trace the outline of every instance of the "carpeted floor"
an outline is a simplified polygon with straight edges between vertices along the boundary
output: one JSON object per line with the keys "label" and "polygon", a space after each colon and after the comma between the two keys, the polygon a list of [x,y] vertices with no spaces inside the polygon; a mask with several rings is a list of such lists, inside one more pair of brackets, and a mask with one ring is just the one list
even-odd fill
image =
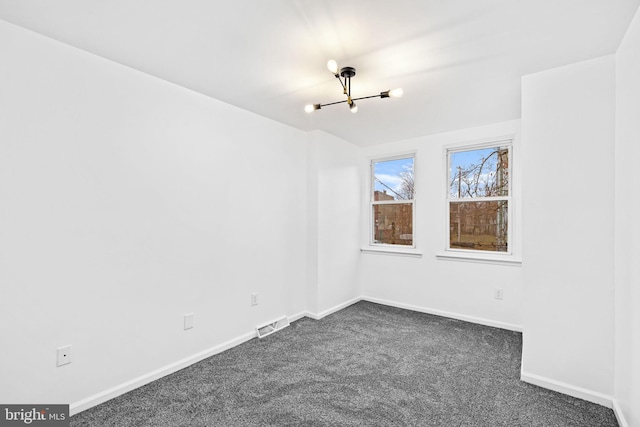
{"label": "carpeted floor", "polygon": [[618,425],[611,409],[520,382],[521,334],[513,332],[366,302],[360,302],[318,321],[305,318],[261,340],[255,339],[72,417],[70,426],[437,426],[441,427],[478,426],[602,427]]}

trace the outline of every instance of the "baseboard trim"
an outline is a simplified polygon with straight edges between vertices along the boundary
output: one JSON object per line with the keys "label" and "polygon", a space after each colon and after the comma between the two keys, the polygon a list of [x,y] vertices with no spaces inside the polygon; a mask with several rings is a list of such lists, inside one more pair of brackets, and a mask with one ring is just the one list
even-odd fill
{"label": "baseboard trim", "polygon": [[310,315],[310,313],[306,311],[303,311],[296,314],[289,316],[288,317],[290,323],[292,323],[304,317],[309,317]]}
{"label": "baseboard trim", "polygon": [[99,393],[71,404],[69,410],[71,416],[95,406],[161,378],[178,371],[200,361],[250,340],[256,337],[256,332],[252,331],[216,346],[180,360],[118,385]]}
{"label": "baseboard trim", "polygon": [[[256,337],[256,332],[252,331],[216,346],[180,360],[145,374],[133,379],[81,400],[70,404],[70,415],[72,416],[83,411],[100,404],[180,370],[207,358],[241,344]],[[356,298],[337,305],[318,314],[303,311],[288,317],[290,323],[305,317],[309,317],[316,320],[320,319],[360,301],[360,298]]]}
{"label": "baseboard trim", "polygon": [[597,404],[613,409],[613,404],[614,400],[612,396],[607,395],[587,389],[562,382],[534,374],[521,370],[521,380],[528,383],[535,385],[561,393]]}
{"label": "baseboard trim", "polygon": [[[256,332],[252,331],[213,347],[165,366],[74,403],[70,404],[70,416],[74,415],[95,406],[175,372],[207,358],[248,341],[256,337]],[[291,323],[304,317],[318,320],[363,300],[379,304],[451,318],[513,331],[522,332],[522,326],[469,316],[376,298],[366,297],[357,297],[318,313],[304,311],[287,317]],[[611,396],[526,372],[521,369],[521,380],[525,382],[608,407],[613,410],[620,427],[629,427],[623,412],[616,399]]]}
{"label": "baseboard trim", "polygon": [[[100,404],[182,369],[207,358],[243,343],[255,337],[257,332],[253,331],[216,346],[170,364],[81,400],[70,404],[70,415],[74,415],[92,407]],[[370,297],[357,297],[317,313],[303,311],[287,317],[291,323],[306,316],[317,321],[325,317],[363,300],[384,305],[437,315],[509,330],[522,331],[520,326],[438,310]],[[612,403],[609,399],[609,408]]]}
{"label": "baseboard trim", "polygon": [[612,401],[613,410],[619,425],[619,427],[628,427],[630,426],[627,422],[624,416],[624,413],[617,400],[617,399],[613,398]]}
{"label": "baseboard trim", "polygon": [[424,307],[371,297],[363,296],[362,300],[403,309],[441,316],[469,322],[518,332],[522,332],[522,326],[508,323],[470,316]]}
{"label": "baseboard trim", "polygon": [[357,297],[337,305],[333,307],[323,311],[319,313],[310,313],[312,312],[307,313],[307,316],[315,320],[320,320],[325,317],[336,312],[341,310],[362,300],[363,299],[359,297]]}

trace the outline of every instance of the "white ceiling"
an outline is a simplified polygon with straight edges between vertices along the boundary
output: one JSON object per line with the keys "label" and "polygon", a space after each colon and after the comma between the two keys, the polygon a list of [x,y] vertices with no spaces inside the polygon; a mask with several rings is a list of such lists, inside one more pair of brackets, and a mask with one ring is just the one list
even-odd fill
{"label": "white ceiling", "polygon": [[[101,56],[256,113],[303,130],[320,129],[362,146],[501,121],[520,117],[520,76],[614,52],[631,20],[640,0],[232,0],[0,0],[0,18]],[[344,100],[339,83],[325,67],[330,58],[356,68],[357,74],[352,80],[353,97],[376,94],[384,90],[403,87],[405,95],[400,99],[373,99],[360,101],[358,114],[351,114],[345,104],[327,107],[308,115],[302,110],[305,104]]]}

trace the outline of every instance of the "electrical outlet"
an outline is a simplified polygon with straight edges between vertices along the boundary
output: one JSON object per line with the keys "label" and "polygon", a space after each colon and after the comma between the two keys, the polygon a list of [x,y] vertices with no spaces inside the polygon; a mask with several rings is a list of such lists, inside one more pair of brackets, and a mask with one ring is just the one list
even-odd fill
{"label": "electrical outlet", "polygon": [[62,366],[68,364],[72,362],[72,346],[70,345],[69,345],[57,348],[57,367]]}
{"label": "electrical outlet", "polygon": [[503,289],[501,288],[496,288],[495,291],[494,295],[495,299],[502,300],[503,298]]}
{"label": "electrical outlet", "polygon": [[184,330],[186,330],[190,329],[194,327],[194,313],[189,313],[184,315]]}
{"label": "electrical outlet", "polygon": [[256,292],[251,294],[251,305],[254,306],[258,305],[258,293]]}

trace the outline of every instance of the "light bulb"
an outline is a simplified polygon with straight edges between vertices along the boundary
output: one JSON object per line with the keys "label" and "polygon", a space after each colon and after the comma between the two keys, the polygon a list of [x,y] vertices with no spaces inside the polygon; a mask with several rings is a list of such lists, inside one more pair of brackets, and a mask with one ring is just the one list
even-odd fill
{"label": "light bulb", "polygon": [[309,104],[304,107],[305,112],[310,113],[321,108],[321,104]]}
{"label": "light bulb", "polygon": [[394,97],[401,97],[403,94],[403,89],[401,88],[397,88],[389,91],[389,96]]}
{"label": "light bulb", "polygon": [[353,113],[357,113],[358,109],[357,104],[356,106],[355,102],[352,102],[350,106],[350,111]]}
{"label": "light bulb", "polygon": [[332,59],[327,62],[327,66],[328,70],[334,74],[334,75],[338,74],[338,69],[337,62],[334,60]]}

